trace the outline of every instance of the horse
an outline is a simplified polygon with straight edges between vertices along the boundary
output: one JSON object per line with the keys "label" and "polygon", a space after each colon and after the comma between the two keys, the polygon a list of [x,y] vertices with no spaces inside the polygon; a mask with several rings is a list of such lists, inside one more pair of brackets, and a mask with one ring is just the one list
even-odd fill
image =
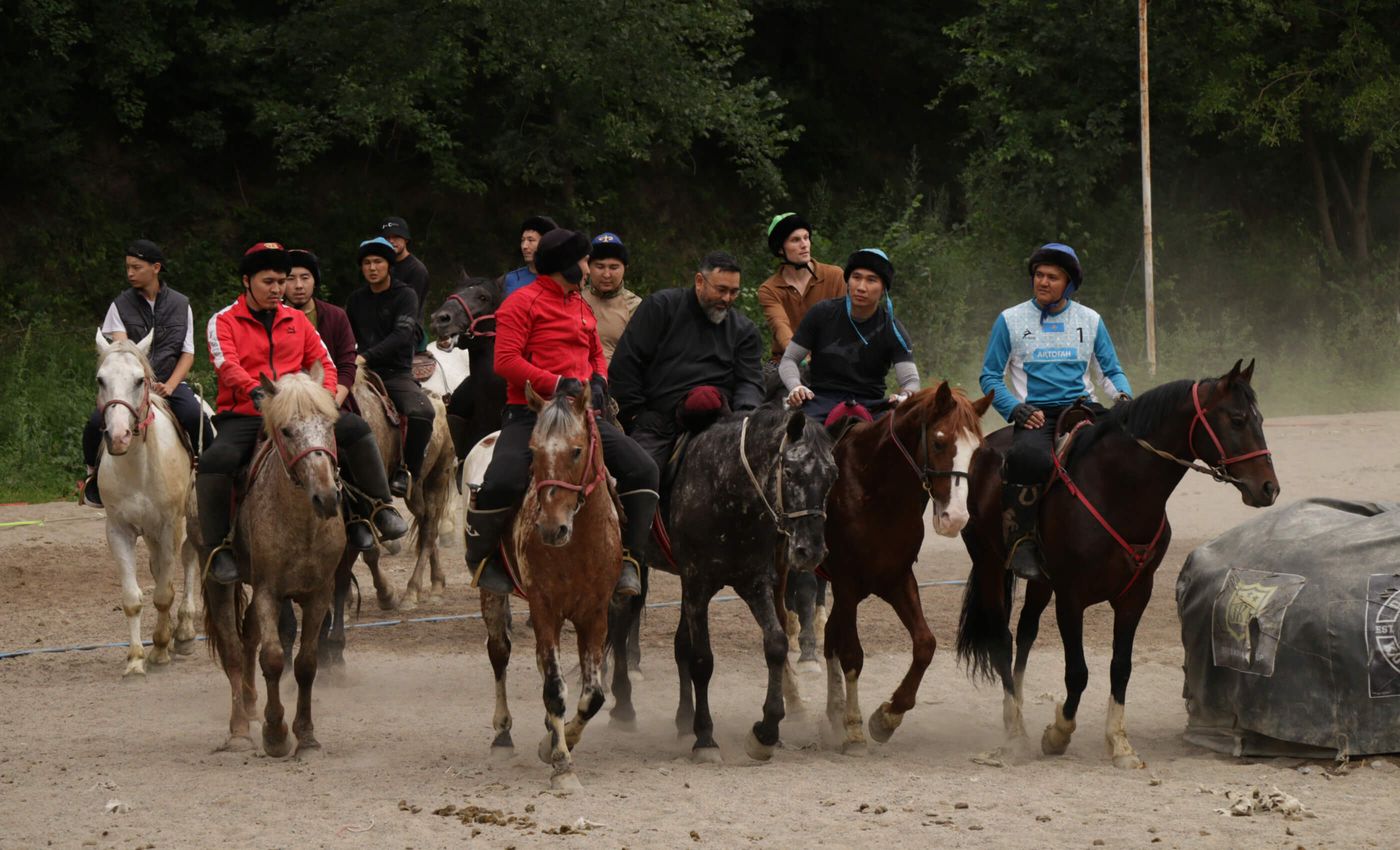
{"label": "horse", "polygon": [[[519,583],[529,602],[538,668],[542,674],[546,732],[538,747],[539,758],[552,767],[551,788],[568,791],[580,788],[572,755],[588,722],[600,709],[605,699],[601,676],[610,600],[621,571],[620,509],[604,463],[601,440],[592,415],[588,388],[580,398],[557,395],[549,402],[542,400],[527,382],[526,401],[538,417],[530,442],[532,479],[514,523],[511,539]],[[493,754],[513,751],[512,722],[506,696],[506,675],[511,649],[508,596],[481,589],[479,602],[488,633],[487,645],[495,681],[496,705],[493,720]],[[563,621],[572,622],[577,636],[581,690],[574,717],[565,724],[567,691],[558,651]]]}
{"label": "horse", "polygon": [[501,415],[506,403],[506,383],[494,371],[494,353],[495,345],[494,314],[504,297],[501,281],[463,275],[459,286],[430,317],[433,332],[440,339],[455,337],[458,345],[465,348],[469,355],[470,369],[468,378],[453,391],[453,413],[464,417],[464,432],[453,437],[463,446],[475,446],[482,438],[501,428]]}
{"label": "horse", "polygon": [[874,421],[852,424],[837,443],[834,455],[840,472],[828,502],[827,557],[821,568],[830,580],[834,603],[824,631],[824,652],[827,662],[827,743],[851,755],[866,749],[858,692],[864,657],[858,631],[857,606],[871,594],[890,604],[911,637],[912,663],[891,697],[869,716],[869,735],[878,742],[887,742],[915,702],[917,691],[937,645],[923,613],[918,584],[912,571],[925,535],[923,516],[932,501],[932,527],[940,536],[955,537],[968,521],[968,469],[982,441],[980,421],[993,399],[989,394],[974,402],[944,381],[935,388],[922,389]]}
{"label": "horse", "polygon": [[[682,585],[682,609],[673,644],[679,679],[679,702],[675,720],[679,734],[694,731],[693,760],[714,763],[722,759],[713,735],[708,690],[715,662],[709,638],[708,610],[711,599],[723,586],[733,585],[761,627],[768,680],[761,720],[755,723],[745,741],[746,753],[755,760],[770,760],[786,710],[785,695],[797,700],[796,684],[788,660],[783,587],[790,572],[813,570],[825,557],[826,500],[838,473],[828,432],[799,411],[788,412],[776,404],[765,404],[752,413],[731,415],[692,437],[673,485],[669,514],[673,564],[660,551],[649,554],[652,566],[679,574]],[[613,721],[627,728],[635,719],[626,653],[634,607],[616,604],[609,624],[613,654]]]}
{"label": "horse", "polygon": [[1042,735],[1041,750],[1046,755],[1063,755],[1076,728],[1077,710],[1089,676],[1083,648],[1083,612],[1087,607],[1107,601],[1114,611],[1110,690],[1105,733],[1108,752],[1116,768],[1143,767],[1126,734],[1124,709],[1135,631],[1152,594],[1154,575],[1172,538],[1165,510],[1168,498],[1189,469],[1237,487],[1246,506],[1268,507],[1280,493],[1251,380],[1255,362],[1243,369],[1239,360],[1223,377],[1170,382],[1116,406],[1073,440],[1063,463],[1057,455],[1053,478],[1039,501],[1041,549],[1048,581],[1029,581],[1016,633],[1014,669],[1009,627],[1014,576],[1007,568],[1000,497],[1002,455],[1012,445],[1010,428],[995,432],[972,460],[970,522],[962,535],[973,564],[963,599],[956,654],[975,678],[999,677],[1003,687],[1003,722],[1012,756],[1030,750],[1022,713],[1024,671],[1043,613],[1053,594],[1065,658],[1066,697]]}
{"label": "horse", "polygon": [[102,411],[105,448],[97,469],[99,486],[104,496],[106,531],[109,547],[118,565],[122,582],[122,609],[129,627],[127,662],[123,677],[144,676],[147,668],[141,626],[143,596],[136,574],[136,538],[145,537],[155,586],[152,598],[157,611],[150,662],[163,666],[171,661],[172,637],[170,610],[175,598],[174,571],[177,564],[184,566],[184,586],[173,632],[175,654],[188,655],[194,653],[197,573],[198,561],[184,534],[185,507],[192,489],[192,460],[184,446],[181,428],[164,399],[150,389],[157,382],[147,359],[153,338],[150,334],[137,344],[127,340],[108,343],[99,329],[95,337],[99,355],[96,375],[98,408]]}
{"label": "horse", "polygon": [[[277,759],[292,751],[278,687],[286,659],[278,628],[279,609],[284,598],[296,601],[302,610],[302,640],[293,666],[299,691],[293,729],[298,754],[319,749],[311,716],[312,688],[317,671],[320,630],[332,603],[335,572],[345,546],[333,427],[339,414],[330,395],[323,388],[319,363],[307,373],[286,374],[273,383],[264,376],[259,381],[266,395],[262,405],[264,437],[254,455],[236,518],[233,545],[243,579],[253,588],[249,601],[241,583],[229,586],[204,581],[205,627],[212,653],[219,661],[231,685],[232,703],[228,738],[221,749],[250,749],[249,722],[258,702],[252,662],[257,655],[265,679],[267,695],[262,732],[264,752]],[[188,533],[198,541],[198,524],[191,515]],[[201,551],[207,554],[207,541],[200,541]]]}

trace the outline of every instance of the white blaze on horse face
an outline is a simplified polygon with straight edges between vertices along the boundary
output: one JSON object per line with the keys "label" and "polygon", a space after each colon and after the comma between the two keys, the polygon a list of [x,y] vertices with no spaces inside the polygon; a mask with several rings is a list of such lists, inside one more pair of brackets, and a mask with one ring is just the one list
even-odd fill
{"label": "white blaze on horse face", "polygon": [[[103,415],[110,453],[117,455],[124,454],[129,448],[138,424],[132,413],[133,409],[140,410],[143,406],[142,382],[146,374],[140,363],[131,354],[115,353],[105,358],[97,373],[99,389],[97,399],[99,409],[105,408]],[[107,404],[114,400],[120,400],[127,404]]]}
{"label": "white blaze on horse face", "polygon": [[[547,486],[538,492],[539,514],[536,522],[542,541],[551,546],[566,546],[571,538],[574,518],[578,504],[579,494],[569,489],[555,486]],[[575,469],[583,460],[582,452],[577,463],[572,462],[577,435],[556,433],[535,440],[532,446],[540,469],[536,476],[536,480],[555,480],[577,483],[587,476],[588,470],[581,476]]]}
{"label": "white blaze on horse face", "polygon": [[958,535],[969,520],[967,505],[967,497],[969,490],[968,480],[965,476],[969,469],[971,459],[979,444],[975,435],[968,432],[960,432],[955,444],[955,453],[952,467],[953,471],[963,473],[963,476],[953,476],[949,482],[949,500],[945,506],[934,501],[932,522],[935,532],[942,536],[953,537]]}

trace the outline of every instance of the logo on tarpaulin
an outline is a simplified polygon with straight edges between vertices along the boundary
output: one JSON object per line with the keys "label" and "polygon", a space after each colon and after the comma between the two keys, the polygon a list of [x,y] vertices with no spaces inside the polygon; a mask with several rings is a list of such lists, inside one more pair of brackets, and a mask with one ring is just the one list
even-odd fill
{"label": "logo on tarpaulin", "polygon": [[1212,652],[1215,665],[1246,673],[1268,677],[1273,675],[1286,612],[1306,584],[1306,579],[1302,575],[1243,569],[1229,569],[1212,606]]}
{"label": "logo on tarpaulin", "polygon": [[1239,583],[1234,586],[1234,592],[1226,606],[1226,629],[1239,641],[1249,640],[1250,621],[1257,619],[1277,590],[1278,586],[1269,586],[1259,583]]}
{"label": "logo on tarpaulin", "polygon": [[1369,577],[1366,610],[1369,651],[1368,675],[1370,697],[1400,697],[1400,573],[1373,574]]}

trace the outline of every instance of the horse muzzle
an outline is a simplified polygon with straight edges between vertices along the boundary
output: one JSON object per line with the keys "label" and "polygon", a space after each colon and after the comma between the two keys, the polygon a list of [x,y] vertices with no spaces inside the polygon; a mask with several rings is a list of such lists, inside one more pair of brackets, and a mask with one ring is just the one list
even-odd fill
{"label": "horse muzzle", "polygon": [[134,436],[130,429],[117,432],[107,432],[104,437],[107,453],[114,456],[121,456],[127,453],[133,441]]}
{"label": "horse muzzle", "polygon": [[327,491],[320,491],[310,494],[310,500],[315,514],[322,519],[330,519],[336,516],[339,511],[340,494],[337,489],[332,488]]}
{"label": "horse muzzle", "polygon": [[537,523],[537,530],[542,541],[546,545],[553,547],[564,547],[571,541],[573,528],[571,520],[564,522],[553,521],[542,517]]}
{"label": "horse muzzle", "polygon": [[1253,482],[1243,481],[1238,488],[1241,492],[1243,503],[1248,506],[1259,508],[1269,507],[1275,503],[1281,493],[1281,487],[1275,478],[1271,476],[1257,485]]}
{"label": "horse muzzle", "polygon": [[931,503],[931,520],[934,531],[941,536],[952,538],[958,536],[969,520],[969,515],[965,504],[959,505],[945,504],[933,499]]}

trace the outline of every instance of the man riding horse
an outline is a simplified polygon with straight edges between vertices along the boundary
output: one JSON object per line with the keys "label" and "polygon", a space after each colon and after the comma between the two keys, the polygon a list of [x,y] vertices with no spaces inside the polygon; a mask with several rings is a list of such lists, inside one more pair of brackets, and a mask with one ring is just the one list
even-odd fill
{"label": "man riding horse", "polygon": [[[165,399],[196,452],[213,440],[213,432],[198,400],[184,379],[193,364],[194,354],[192,312],[187,297],[159,281],[166,258],[155,243],[142,239],[131,243],[126,249],[125,267],[130,288],[120,294],[110,305],[100,330],[113,341],[125,339],[138,342],[154,332],[149,359],[157,383],[147,389]],[[99,449],[103,438],[103,414],[95,409],[84,428],[82,443],[87,475],[82,487],[82,503],[94,507],[103,508],[96,475]]]}
{"label": "man riding horse", "polygon": [[[890,295],[895,269],[885,252],[877,248],[865,248],[851,254],[843,270],[848,292],[844,297],[819,302],[806,313],[788,345],[777,370],[788,392],[787,404],[824,423],[832,416],[852,415],[870,422],[872,407],[901,402],[921,386],[907,330],[894,316]],[[899,384],[899,393],[885,397],[885,381],[892,366]],[[801,384],[800,363],[810,355],[810,387]]]}
{"label": "man riding horse", "polygon": [[[469,534],[466,557],[475,585],[499,593],[510,593],[514,587],[499,557],[500,539],[518,507],[530,479],[530,438],[537,416],[526,404],[526,383],[541,397],[582,395],[585,381],[591,384],[594,407],[607,409],[607,367],[597,329],[597,321],[579,293],[587,273],[590,244],[585,235],[562,228],[545,233],[533,258],[539,276],[504,301],[496,314],[495,372],[507,381],[507,403],[493,457],[468,513]],[[622,533],[624,567],[615,592],[628,597],[640,593],[640,577],[635,553],[642,552],[657,502],[658,470],[648,453],[606,420],[597,422],[606,466],[617,480],[620,501],[627,517]]]}
{"label": "man riding horse", "polygon": [[774,216],[768,227],[767,244],[770,252],[779,259],[778,269],[758,288],[757,297],[770,329],[772,337],[771,359],[775,362],[781,358],[807,311],[821,301],[841,297],[845,291],[841,268],[818,262],[812,256],[812,226],[800,214],[788,212]]}
{"label": "man riding horse", "polygon": [[[231,547],[232,502],[237,471],[250,460],[263,426],[260,407],[264,392],[258,379],[303,371],[320,361],[324,373],[323,387],[333,395],[337,386],[336,368],[321,338],[302,311],[282,303],[286,277],[291,268],[287,250],[276,242],[259,242],[247,250],[240,264],[244,292],[233,303],[216,313],[207,324],[208,348],[218,377],[217,436],[204,452],[195,481],[202,541],[213,549],[209,557],[208,576],[222,585],[240,581],[239,569]],[[374,501],[373,522],[382,539],[395,539],[407,533],[408,525],[393,507],[378,448],[368,425],[356,414],[342,412],[334,428],[342,473]]]}
{"label": "man riding horse", "polygon": [[605,358],[611,364],[618,342],[642,300],[625,282],[626,268],[629,261],[629,252],[626,246],[614,232],[604,232],[595,236],[591,242],[589,279],[582,293],[584,300],[588,303],[599,323],[599,334],[604,350]]}
{"label": "man riding horse", "polygon": [[683,429],[708,423],[725,410],[750,410],[762,403],[761,338],[753,322],[732,307],[740,292],[740,268],[733,256],[718,250],[705,256],[695,275],[693,287],[678,287],[654,293],[644,300],[620,339],[610,366],[611,392],[619,407],[619,419],[630,436],[647,451],[660,469],[664,469]]}
{"label": "man riding horse", "polygon": [[435,413],[432,405],[412,375],[412,361],[421,335],[417,294],[407,285],[392,278],[391,271],[396,255],[395,247],[382,236],[360,243],[357,258],[366,286],[351,293],[345,307],[360,355],[379,378],[398,413],[407,419],[403,451],[403,465],[395,470],[390,480],[390,493],[405,498],[412,483],[420,478],[425,455],[432,436]]}
{"label": "man riding horse", "polygon": [[1073,248],[1062,243],[1047,243],[1031,256],[1028,267],[1034,297],[1002,312],[995,321],[988,342],[980,382],[983,391],[994,393],[994,408],[1013,425],[1013,445],[1006,455],[1002,496],[1005,534],[1012,571],[1024,579],[1044,579],[1043,561],[1036,538],[1039,497],[1052,472],[1053,443],[1060,416],[1079,399],[1093,396],[1090,367],[1098,365],[1101,386],[1119,401],[1129,400],[1133,392],[1118,360],[1109,332],[1098,313],[1070,299],[1083,283],[1082,267]]}

